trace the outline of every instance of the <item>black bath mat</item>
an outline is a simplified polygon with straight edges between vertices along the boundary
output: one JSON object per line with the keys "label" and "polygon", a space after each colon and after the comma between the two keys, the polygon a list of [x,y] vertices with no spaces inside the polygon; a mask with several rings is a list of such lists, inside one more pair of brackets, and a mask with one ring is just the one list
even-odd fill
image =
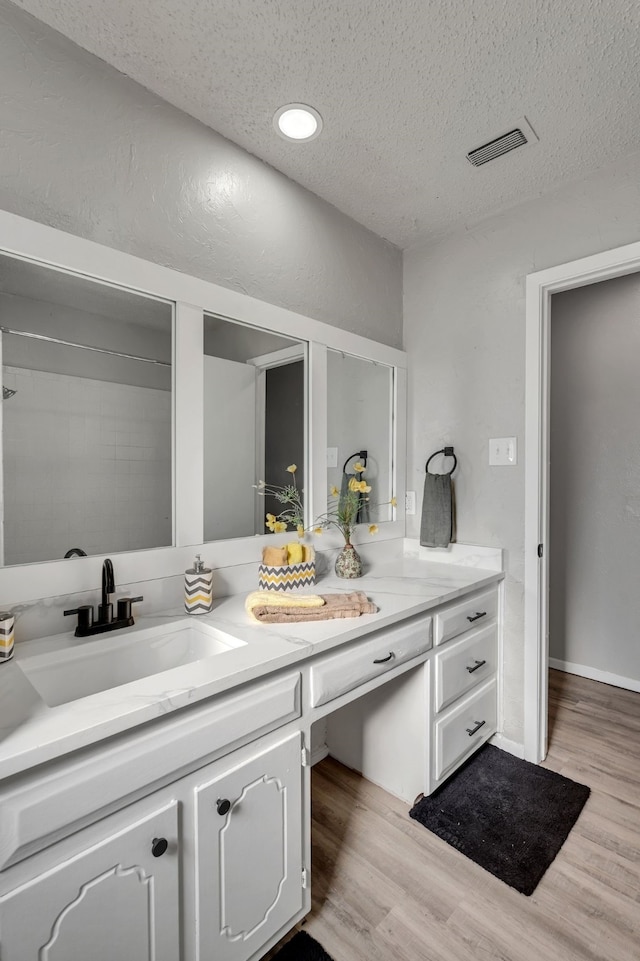
{"label": "black bath mat", "polygon": [[273,959],[273,961],[334,961],[324,950],[320,944],[304,931],[300,931],[283,946]]}
{"label": "black bath mat", "polygon": [[563,844],[576,821],[590,793],[590,789],[549,770],[519,759],[491,745],[486,745],[440,788],[430,796],[420,799],[410,811],[410,816],[496,877],[525,895],[531,895]]}

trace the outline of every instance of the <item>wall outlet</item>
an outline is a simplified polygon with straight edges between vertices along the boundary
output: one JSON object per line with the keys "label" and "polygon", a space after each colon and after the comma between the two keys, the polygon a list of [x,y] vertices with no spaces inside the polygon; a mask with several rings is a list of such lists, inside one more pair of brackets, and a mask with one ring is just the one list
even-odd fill
{"label": "wall outlet", "polygon": [[333,468],[337,467],[338,447],[328,447],[326,450],[326,464],[327,468]]}
{"label": "wall outlet", "polygon": [[405,511],[407,515],[416,515],[416,491],[405,491]]}
{"label": "wall outlet", "polygon": [[489,440],[489,466],[512,466],[517,464],[517,437],[506,437],[504,438],[493,438]]}

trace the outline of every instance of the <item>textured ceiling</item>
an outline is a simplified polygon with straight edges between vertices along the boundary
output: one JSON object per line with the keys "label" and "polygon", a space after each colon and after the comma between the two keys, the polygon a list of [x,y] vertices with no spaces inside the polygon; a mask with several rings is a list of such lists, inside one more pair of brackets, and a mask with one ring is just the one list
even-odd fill
{"label": "textured ceiling", "polygon": [[[59,0],[15,0],[17,4],[165,99],[261,158],[391,242],[404,247],[470,223],[584,175],[640,147],[640,99],[638,89],[640,6],[636,0],[327,0]],[[273,134],[272,117],[277,107],[290,101],[312,103],[325,119],[323,136],[307,144],[288,144]],[[476,170],[464,154],[510,128],[526,116],[540,140]]]}

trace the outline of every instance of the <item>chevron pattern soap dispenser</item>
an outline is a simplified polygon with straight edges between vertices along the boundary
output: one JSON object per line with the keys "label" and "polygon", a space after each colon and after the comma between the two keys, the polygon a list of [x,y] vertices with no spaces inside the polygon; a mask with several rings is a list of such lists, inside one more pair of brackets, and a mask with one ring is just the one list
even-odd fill
{"label": "chevron pattern soap dispenser", "polygon": [[184,599],[185,611],[190,614],[202,614],[211,612],[213,603],[212,588],[213,574],[212,569],[205,568],[199,553],[195,559],[193,568],[185,570],[185,588]]}

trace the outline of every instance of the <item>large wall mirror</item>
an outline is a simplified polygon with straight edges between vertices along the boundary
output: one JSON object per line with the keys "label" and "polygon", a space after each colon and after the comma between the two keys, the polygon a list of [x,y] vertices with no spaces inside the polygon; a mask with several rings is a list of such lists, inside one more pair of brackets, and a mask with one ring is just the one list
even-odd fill
{"label": "large wall mirror", "polygon": [[145,549],[172,545],[172,330],[173,304],[10,256],[0,255],[0,357],[2,376],[0,471],[1,485],[0,563],[10,565],[63,558],[73,549],[78,556]]}
{"label": "large wall mirror", "polygon": [[205,314],[204,321],[204,541],[212,541],[266,533],[265,512],[278,514],[281,508],[269,498],[261,495],[256,486],[261,481],[281,487],[292,479],[286,467],[296,464],[296,484],[304,490],[304,468],[306,457],[306,344],[270,332],[234,322],[226,318]]}
{"label": "large wall mirror", "polygon": [[[216,570],[247,564],[254,572],[264,534],[278,544],[292,535],[267,531],[265,514],[279,514],[279,505],[258,492],[259,481],[279,488],[292,482],[287,468],[296,463],[295,479],[303,494],[307,528],[326,512],[328,487],[341,488],[363,450],[368,451],[365,478],[372,488],[364,521],[379,524],[379,541],[403,537],[406,433],[406,355],[401,351],[296,312],[0,210],[0,367],[3,391],[0,403],[0,561],[5,602],[96,590],[103,556],[118,553],[117,578],[122,585],[181,575],[197,551]],[[324,551],[339,546],[340,536],[329,531],[320,544]],[[369,537],[365,526],[355,533],[357,542]]]}
{"label": "large wall mirror", "polygon": [[[367,468],[360,476],[372,487],[368,502],[362,503],[358,518],[359,523],[378,523],[391,520],[393,444],[393,367],[370,361],[335,350],[327,350],[327,378],[329,387],[327,394],[327,436],[328,462],[336,465],[328,468],[329,487],[344,493],[353,474],[355,465],[360,462]],[[336,503],[330,498],[329,509]]]}

